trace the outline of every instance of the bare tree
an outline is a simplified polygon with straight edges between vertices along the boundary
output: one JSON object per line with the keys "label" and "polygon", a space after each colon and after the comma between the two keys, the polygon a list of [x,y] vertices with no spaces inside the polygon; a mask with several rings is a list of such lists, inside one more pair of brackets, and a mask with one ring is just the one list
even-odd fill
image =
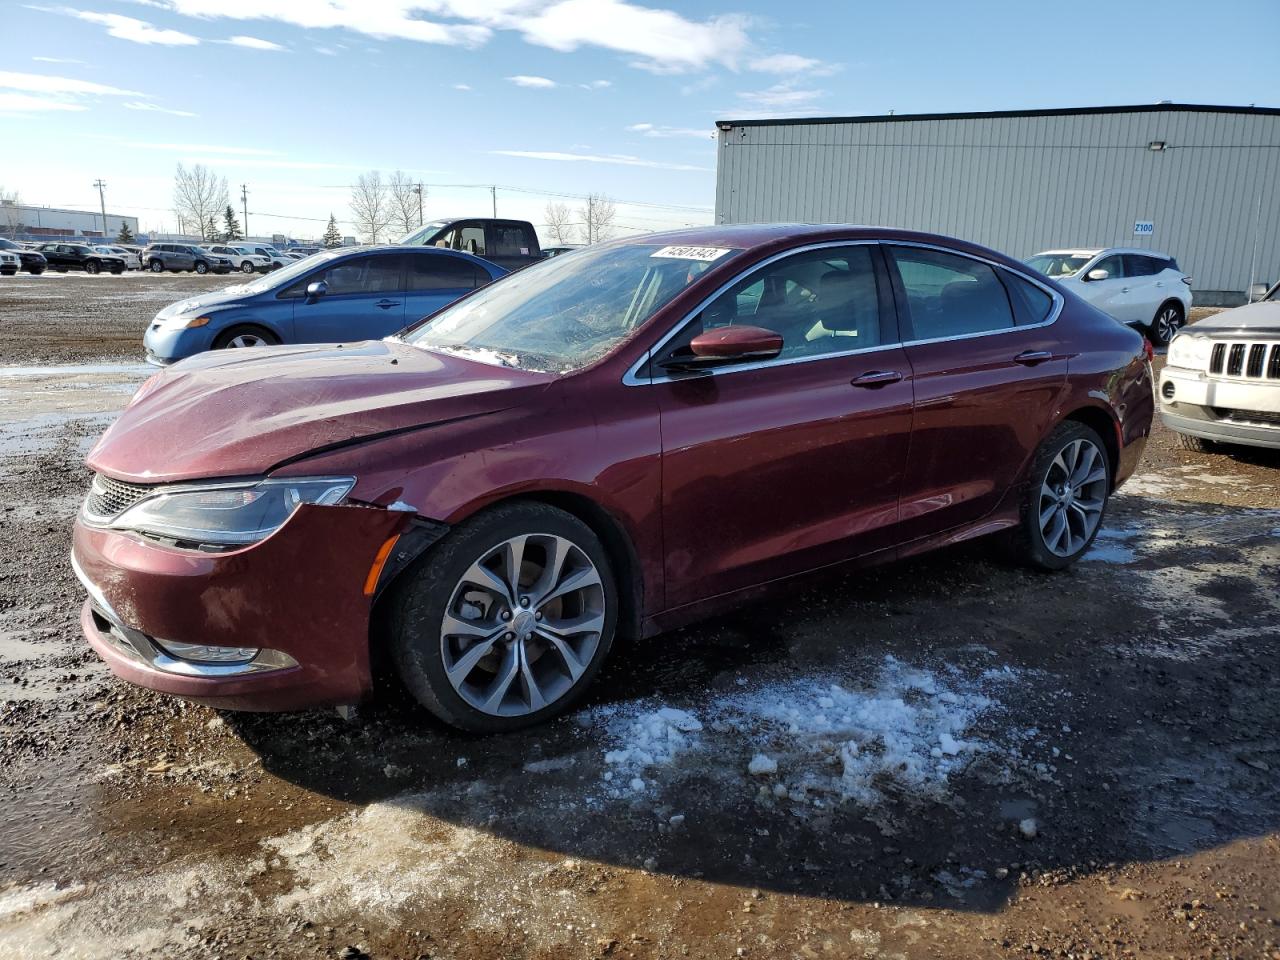
{"label": "bare tree", "polygon": [[420,184],[413,183],[407,175],[399,170],[395,170],[388,181],[390,196],[390,224],[402,235],[408,234],[422,225],[422,203],[425,193]]}
{"label": "bare tree", "polygon": [[12,236],[16,236],[19,231],[24,225],[21,221],[20,211],[21,199],[17,190],[9,190],[0,185],[0,228],[7,232]]}
{"label": "bare tree", "polygon": [[229,193],[226,179],[218,176],[200,163],[188,169],[179,163],[176,170],[174,185],[174,209],[183,230],[202,235],[207,232],[207,224],[229,205]]}
{"label": "bare tree", "polygon": [[592,194],[587,197],[586,205],[579,209],[579,216],[582,222],[585,242],[589,244],[609,239],[613,232],[613,225],[616,215],[616,207],[612,200],[600,194]]}
{"label": "bare tree", "polygon": [[545,209],[544,217],[551,236],[557,244],[565,244],[572,243],[576,234],[572,220],[573,215],[568,205],[561,202],[548,202]]}
{"label": "bare tree", "polygon": [[368,243],[378,243],[392,219],[392,202],[388,191],[388,187],[379,171],[374,170],[359,176],[356,184],[352,189],[350,207],[357,230],[363,240]]}

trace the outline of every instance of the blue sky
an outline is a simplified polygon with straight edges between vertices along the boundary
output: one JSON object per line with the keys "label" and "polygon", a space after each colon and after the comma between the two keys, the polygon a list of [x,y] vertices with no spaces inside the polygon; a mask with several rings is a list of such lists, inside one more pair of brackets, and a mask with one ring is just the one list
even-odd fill
{"label": "blue sky", "polygon": [[106,180],[109,212],[137,214],[145,227],[173,228],[172,179],[176,163],[204,162],[237,188],[248,182],[251,232],[318,235],[325,225],[302,218],[348,217],[349,185],[362,171],[402,169],[428,185],[427,217],[488,213],[489,193],[450,185],[498,183],[498,214],[541,221],[548,196],[506,188],[566,194],[604,193],[620,201],[618,223],[624,233],[709,220],[714,194],[714,120],[783,115],[848,115],[1080,106],[1158,101],[1280,106],[1280,62],[1275,55],[1274,2],[1111,4],[1103,14],[1075,4],[917,2],[784,4],[728,0],[661,4],[638,0],[68,0],[0,0],[5,42],[0,60],[0,185],[31,203],[97,209],[96,177]]}

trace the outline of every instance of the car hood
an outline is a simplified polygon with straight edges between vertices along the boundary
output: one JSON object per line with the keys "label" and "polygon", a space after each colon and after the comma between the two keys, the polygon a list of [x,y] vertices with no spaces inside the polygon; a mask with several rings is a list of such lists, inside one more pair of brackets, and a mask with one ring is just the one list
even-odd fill
{"label": "car hood", "polygon": [[89,452],[88,467],[121,480],[142,483],[174,482],[206,478],[260,475],[287,461],[359,440],[489,414],[523,404],[556,380],[554,376],[486,364],[447,354],[424,351],[396,341],[371,341],[358,344],[215,351],[186,360],[154,376]]}
{"label": "car hood", "polygon": [[1267,335],[1280,335],[1280,301],[1270,300],[1251,304],[1224,311],[1202,320],[1186,328],[1188,332],[1222,336],[1238,333],[1244,336]]}
{"label": "car hood", "polygon": [[162,309],[156,316],[160,319],[184,315],[217,306],[238,304],[245,296],[252,296],[245,293],[244,285],[234,285],[225,289],[204,294],[172,303]]}

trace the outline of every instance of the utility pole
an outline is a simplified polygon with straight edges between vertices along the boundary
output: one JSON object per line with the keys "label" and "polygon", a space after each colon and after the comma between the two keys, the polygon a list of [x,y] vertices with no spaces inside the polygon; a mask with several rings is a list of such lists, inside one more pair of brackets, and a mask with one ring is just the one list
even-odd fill
{"label": "utility pole", "polygon": [[594,206],[595,200],[594,195],[588,195],[587,199],[586,232],[586,237],[588,245],[594,242],[593,236],[595,219],[594,210]]}
{"label": "utility pole", "polygon": [[496,200],[496,186],[491,186],[492,206],[492,214],[493,218],[497,219]]}
{"label": "utility pole", "polygon": [[423,184],[420,182],[414,186],[414,191],[417,195],[418,203],[419,222],[418,225],[420,228],[423,224]]}
{"label": "utility pole", "polygon": [[102,218],[102,227],[103,237],[106,238],[108,234],[106,220],[104,192],[106,184],[103,180],[99,178],[94,182],[94,186],[98,189],[100,196],[100,203]]}
{"label": "utility pole", "polygon": [[243,215],[244,225],[243,230],[246,240],[249,235],[249,231],[247,207],[247,184],[241,184],[242,192]]}

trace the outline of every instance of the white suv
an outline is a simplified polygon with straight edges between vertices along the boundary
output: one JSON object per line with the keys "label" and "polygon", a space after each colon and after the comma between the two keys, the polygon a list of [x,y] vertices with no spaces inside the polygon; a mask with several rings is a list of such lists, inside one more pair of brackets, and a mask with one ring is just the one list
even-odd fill
{"label": "white suv", "polygon": [[233,269],[246,273],[258,271],[266,272],[272,269],[272,262],[269,257],[253,253],[245,252],[245,248],[222,245],[214,245],[207,248],[213,253],[227,258],[231,261]]}
{"label": "white suv", "polygon": [[1042,252],[1026,259],[1027,265],[1067,287],[1078,296],[1124,323],[1141,327],[1153,342],[1159,345],[1167,344],[1186,320],[1192,304],[1191,277],[1182,272],[1174,257],[1149,250],[1122,248],[1068,249]]}

